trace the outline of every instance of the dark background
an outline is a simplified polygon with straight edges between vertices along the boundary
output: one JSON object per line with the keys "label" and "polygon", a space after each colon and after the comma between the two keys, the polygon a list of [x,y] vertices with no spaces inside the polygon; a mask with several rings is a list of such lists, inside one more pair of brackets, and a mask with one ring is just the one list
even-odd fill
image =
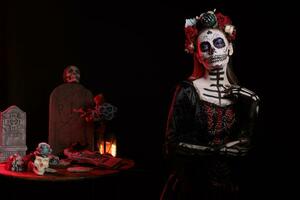
{"label": "dark background", "polygon": [[296,53],[293,49],[298,43],[297,17],[292,5],[280,2],[262,5],[260,1],[233,2],[215,1],[187,1],[176,3],[171,1],[159,2],[154,1],[134,3],[127,2],[71,1],[45,0],[41,1],[0,1],[0,110],[4,110],[9,106],[15,104],[27,113],[27,147],[32,151],[40,141],[47,141],[48,133],[48,104],[51,91],[62,82],[62,73],[66,65],[75,64],[81,69],[81,83],[95,94],[103,92],[109,102],[119,109],[112,128],[118,138],[120,155],[134,159],[142,173],[148,174],[146,182],[152,196],[157,197],[166,178],[162,149],[168,109],[176,83],[188,77],[192,69],[192,59],[184,53],[184,28],[185,18],[189,18],[214,8],[231,17],[237,29],[237,37],[233,59],[234,70],[242,85],[256,92],[262,100],[256,153],[247,165],[250,175],[246,175],[254,192],[260,191],[267,196],[281,194],[288,195],[291,188],[288,177],[294,177],[294,155],[289,152],[296,152],[296,132],[292,128],[296,120],[287,117],[297,112],[290,102],[297,101],[296,94],[297,79],[294,78],[298,62]]}

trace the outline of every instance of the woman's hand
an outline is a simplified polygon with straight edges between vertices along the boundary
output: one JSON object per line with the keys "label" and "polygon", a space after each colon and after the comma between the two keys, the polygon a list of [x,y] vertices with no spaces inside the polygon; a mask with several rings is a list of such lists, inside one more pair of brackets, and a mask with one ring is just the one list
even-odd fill
{"label": "woman's hand", "polygon": [[224,146],[219,149],[220,154],[224,155],[237,156],[244,156],[248,153],[249,149],[249,148],[241,145],[246,144],[249,142],[248,139],[239,139],[241,140],[237,140],[226,143]]}

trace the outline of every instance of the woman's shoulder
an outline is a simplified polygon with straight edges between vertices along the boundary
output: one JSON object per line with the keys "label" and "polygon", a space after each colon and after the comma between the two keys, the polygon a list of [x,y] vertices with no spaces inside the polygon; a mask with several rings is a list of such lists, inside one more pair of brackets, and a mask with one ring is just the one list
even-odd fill
{"label": "woman's shoulder", "polygon": [[176,86],[177,87],[185,89],[192,88],[194,87],[193,82],[189,80],[183,80],[179,82]]}
{"label": "woman's shoulder", "polygon": [[255,101],[259,102],[260,100],[259,96],[253,91],[247,88],[240,86],[236,85],[232,85],[231,88],[233,93],[237,93],[241,96],[242,96],[252,99],[254,101]]}
{"label": "woman's shoulder", "polygon": [[192,81],[187,80],[183,80],[183,81],[178,82],[176,85],[175,89],[176,93],[180,92],[189,93],[195,92],[195,88]]}
{"label": "woman's shoulder", "polygon": [[184,81],[180,81],[176,86],[174,94],[174,97],[176,97],[176,99],[183,99],[187,98],[193,101],[196,101],[198,95],[196,89],[191,81],[187,80],[182,80]]}

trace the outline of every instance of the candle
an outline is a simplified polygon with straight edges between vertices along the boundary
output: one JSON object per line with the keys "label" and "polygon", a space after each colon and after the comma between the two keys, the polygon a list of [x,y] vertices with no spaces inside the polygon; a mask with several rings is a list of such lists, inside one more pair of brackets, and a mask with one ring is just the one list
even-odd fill
{"label": "candle", "polygon": [[111,155],[114,157],[116,157],[117,149],[116,143],[114,142],[111,147]]}
{"label": "candle", "polygon": [[[114,157],[116,157],[117,151],[116,140],[111,141],[113,142],[107,141],[106,140],[104,144],[104,141],[100,142],[99,149],[99,151],[101,155],[104,154],[109,154],[113,156]],[[105,143],[105,147],[104,145]]]}

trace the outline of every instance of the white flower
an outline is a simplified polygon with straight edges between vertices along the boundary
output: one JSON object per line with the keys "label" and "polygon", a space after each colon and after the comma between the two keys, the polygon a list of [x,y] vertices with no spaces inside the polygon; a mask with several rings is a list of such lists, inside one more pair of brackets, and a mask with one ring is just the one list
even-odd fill
{"label": "white flower", "polygon": [[185,28],[189,26],[191,26],[195,25],[197,21],[196,22],[196,18],[189,18],[191,19],[186,19],[185,26]]}
{"label": "white flower", "polygon": [[232,35],[232,34],[234,31],[235,27],[232,25],[225,25],[224,31],[230,35]]}

